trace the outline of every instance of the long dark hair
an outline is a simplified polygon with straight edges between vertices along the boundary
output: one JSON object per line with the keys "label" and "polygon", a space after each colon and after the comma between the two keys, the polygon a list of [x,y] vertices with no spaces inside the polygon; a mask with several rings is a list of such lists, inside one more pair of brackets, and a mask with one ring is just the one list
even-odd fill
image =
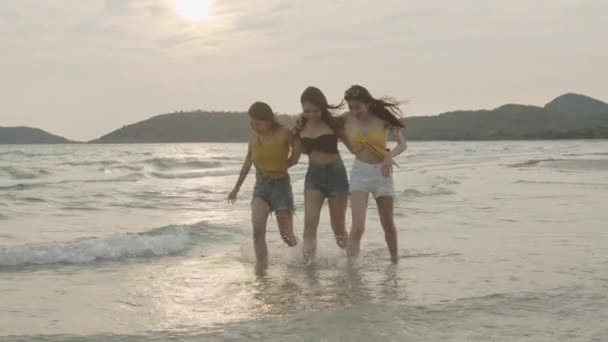
{"label": "long dark hair", "polygon": [[403,103],[390,98],[385,98],[375,99],[365,87],[358,85],[352,85],[345,93],[345,100],[349,101],[352,100],[364,102],[370,105],[370,112],[377,117],[393,127],[405,127],[401,120],[400,120],[403,116],[402,112],[399,107]]}
{"label": "long dark hair", "polygon": [[[327,98],[319,88],[313,86],[309,86],[303,92],[300,99],[301,104],[308,102],[319,108],[321,111],[321,118],[324,123],[328,125],[333,132],[338,135],[343,127],[343,123],[341,122],[333,116],[331,111],[339,109],[343,107],[343,103],[336,105],[329,104]],[[307,122],[308,121],[303,116],[295,130],[298,135],[304,128]]]}
{"label": "long dark hair", "polygon": [[271,108],[267,103],[263,102],[256,102],[252,104],[248,111],[248,115],[253,119],[269,122],[272,124],[272,129],[275,130],[283,126],[276,120],[276,116]]}

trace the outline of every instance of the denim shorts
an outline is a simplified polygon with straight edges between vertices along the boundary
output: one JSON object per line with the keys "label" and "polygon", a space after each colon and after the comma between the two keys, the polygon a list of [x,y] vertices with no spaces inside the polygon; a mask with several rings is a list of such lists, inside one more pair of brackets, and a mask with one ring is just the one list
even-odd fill
{"label": "denim shorts", "polygon": [[316,190],[320,191],[328,198],[334,198],[347,195],[349,194],[349,186],[347,172],[342,160],[340,159],[328,164],[320,165],[309,164],[308,171],[305,180],[305,190]]}
{"label": "denim shorts", "polygon": [[264,176],[258,173],[256,175],[256,182],[254,188],[253,198],[260,198],[268,205],[271,212],[276,211],[288,211],[293,212],[295,208],[290,176],[287,176],[283,178],[276,179]]}

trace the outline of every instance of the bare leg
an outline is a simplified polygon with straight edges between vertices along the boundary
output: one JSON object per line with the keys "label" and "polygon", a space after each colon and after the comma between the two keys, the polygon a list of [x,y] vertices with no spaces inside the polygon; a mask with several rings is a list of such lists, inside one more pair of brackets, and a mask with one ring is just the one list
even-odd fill
{"label": "bare leg", "polygon": [[325,198],[322,192],[315,190],[307,190],[305,193],[305,224],[303,236],[304,240],[304,246],[303,251],[305,260],[313,259],[316,253],[317,237],[317,233],[319,222],[321,209],[325,200]]}
{"label": "bare leg", "polygon": [[351,231],[349,235],[349,241],[347,249],[347,255],[351,258],[355,258],[359,256],[360,252],[360,244],[365,228],[366,212],[367,210],[369,193],[360,191],[355,191],[351,193],[351,203],[352,225]]}
{"label": "bare leg", "polygon": [[266,241],[267,219],[268,221],[269,210],[268,206],[261,198],[254,198],[252,205],[252,214],[253,238],[258,270],[259,269],[266,269],[268,262],[268,253]]}
{"label": "bare leg", "polygon": [[388,196],[384,197],[380,197],[376,199],[380,220],[383,229],[385,234],[385,238],[389,251],[391,258],[392,263],[397,264],[399,259],[398,254],[398,236],[396,227],[394,221],[394,217],[393,213],[394,205],[393,207],[394,202],[393,197]]}
{"label": "bare leg", "polygon": [[279,230],[281,237],[286,244],[290,247],[293,247],[297,245],[297,239],[294,234],[293,219],[293,213],[290,211],[284,210],[280,210],[276,212],[276,217]]}
{"label": "bare leg", "polygon": [[345,219],[346,211],[348,203],[348,196],[345,195],[340,197],[329,199],[329,205],[331,224],[333,230],[337,245],[342,249],[346,249],[348,242],[348,233],[345,227]]}

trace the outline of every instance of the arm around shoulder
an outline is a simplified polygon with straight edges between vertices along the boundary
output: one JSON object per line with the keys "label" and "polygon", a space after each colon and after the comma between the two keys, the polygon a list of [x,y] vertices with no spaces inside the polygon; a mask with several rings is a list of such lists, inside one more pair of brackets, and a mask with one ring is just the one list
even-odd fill
{"label": "arm around shoulder", "polygon": [[302,147],[300,139],[292,132],[286,129],[284,134],[286,134],[286,138],[287,142],[291,149],[291,151],[288,162],[289,168],[297,164],[301,155]]}
{"label": "arm around shoulder", "polygon": [[397,143],[397,145],[392,149],[390,153],[393,158],[399,155],[405,151],[407,150],[407,143],[404,136],[402,127],[391,127],[391,132]]}

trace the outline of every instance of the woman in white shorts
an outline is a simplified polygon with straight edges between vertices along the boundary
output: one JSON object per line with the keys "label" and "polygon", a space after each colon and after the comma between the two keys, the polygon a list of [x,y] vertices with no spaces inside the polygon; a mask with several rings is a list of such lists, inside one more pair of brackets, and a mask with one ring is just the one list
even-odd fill
{"label": "woman in white shorts", "polygon": [[[394,196],[394,190],[392,174],[393,159],[408,148],[402,133],[403,123],[399,120],[401,113],[399,106],[399,102],[374,98],[366,88],[355,84],[345,92],[345,98],[351,111],[343,116],[349,142],[349,147],[356,157],[351,173],[350,184],[352,223],[347,250],[348,257],[355,258],[359,256],[361,239],[364,233],[369,194],[373,196],[376,201],[382,226],[392,262],[398,264],[398,238],[393,216]],[[388,132],[394,136],[397,144],[391,151],[387,149]]]}

